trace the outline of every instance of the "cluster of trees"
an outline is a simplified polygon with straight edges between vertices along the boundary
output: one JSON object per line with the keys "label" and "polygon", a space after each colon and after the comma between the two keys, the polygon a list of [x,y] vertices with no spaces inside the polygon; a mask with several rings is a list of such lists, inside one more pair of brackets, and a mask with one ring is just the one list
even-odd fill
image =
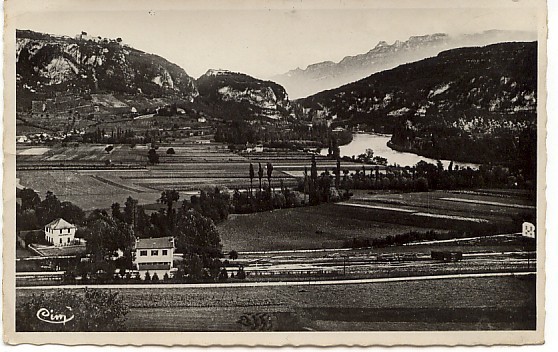
{"label": "cluster of trees", "polygon": [[[250,186],[247,194],[235,189],[232,200],[232,207],[235,213],[250,213],[277,209],[286,207],[286,191],[281,183],[281,192],[277,193],[273,192],[271,182],[273,170],[273,165],[269,161],[266,165],[265,170],[261,163],[258,163],[258,169],[257,173],[258,185],[254,195],[254,180],[256,177],[256,172],[253,164],[250,162],[249,169]],[[267,185],[264,184],[264,173],[267,180]]]}
{"label": "cluster of trees", "polygon": [[277,209],[290,208],[303,206],[305,203],[305,198],[302,193],[285,188],[281,182],[280,190],[273,190],[269,187],[264,185],[261,191],[244,193],[237,190],[234,191],[232,199],[232,205],[234,212],[242,214],[266,211]]}
{"label": "cluster of trees", "polygon": [[[272,186],[272,179],[273,165],[269,161],[264,168],[261,163],[258,163],[257,177],[259,181],[254,193],[254,180],[256,177],[256,171],[253,164],[250,164],[249,169],[250,187],[247,193],[243,193],[235,189],[232,200],[232,207],[235,213],[249,213],[296,207],[307,205],[316,205],[322,202],[331,202],[340,200],[341,198],[338,191],[339,187],[339,177],[336,178],[335,187],[331,175],[327,171],[318,177],[315,156],[312,156],[311,176],[309,177],[306,168],[304,180],[300,182],[297,190],[291,190],[285,187],[281,179],[279,190],[274,190]],[[267,185],[264,184],[265,180],[267,180]],[[340,170],[340,164],[338,161],[338,166]],[[347,193],[342,196],[349,196]]]}
{"label": "cluster of trees", "polygon": [[95,210],[88,216],[86,226],[80,227],[76,233],[76,237],[84,238],[87,241],[86,246],[86,251],[89,255],[91,261],[95,263],[107,261],[111,257],[116,256],[119,250],[123,253],[124,257],[121,261],[128,267],[131,267],[131,251],[134,241],[134,233],[130,226],[125,222],[111,216],[106,211]]}
{"label": "cluster of trees", "polygon": [[224,187],[221,188],[217,187],[212,188],[202,189],[199,196],[194,195],[190,198],[190,202],[183,202],[183,207],[195,210],[204,216],[209,218],[216,223],[226,220],[232,209],[230,193],[228,189]]}
{"label": "cluster of trees", "polygon": [[111,129],[109,137],[104,129],[100,129],[99,127],[93,132],[89,132],[85,133],[82,137],[84,142],[91,143],[98,143],[121,144],[128,144],[137,143],[143,140],[143,137],[135,135],[134,131],[130,129],[123,129],[117,126],[116,131]]}
{"label": "cluster of trees", "polygon": [[178,110],[177,105],[176,103],[172,103],[174,104],[167,105],[156,110],[155,115],[160,116],[175,116],[178,114]]}
{"label": "cluster of trees", "polygon": [[26,188],[17,192],[18,196],[21,200],[21,204],[16,203],[16,229],[19,231],[40,229],[55,219],[62,217],[71,223],[78,225],[82,224],[85,219],[85,214],[81,208],[74,204],[68,201],[62,202],[50,191],[46,193],[45,197],[42,201],[40,197],[33,189]]}
{"label": "cluster of trees", "polygon": [[88,143],[115,144],[129,144],[132,148],[141,143],[153,143],[162,142],[167,136],[163,134],[157,129],[146,130],[142,135],[136,133],[138,132],[131,129],[122,129],[118,126],[116,130],[112,129],[107,133],[104,128],[102,129],[98,127],[94,132],[87,132],[82,136],[77,136],[75,135],[66,137],[65,142],[79,141]]}
{"label": "cluster of trees", "polygon": [[[346,184],[341,184],[341,165],[340,160],[338,157],[336,167],[333,171],[333,175],[327,170],[318,176],[318,174],[315,155],[312,155],[310,171],[310,176],[306,167],[304,171],[304,178],[299,182],[298,189],[299,190],[309,195],[309,205],[317,205],[321,203],[334,202],[342,199],[346,199],[350,197],[349,189]],[[345,186],[345,192],[340,194],[339,191],[343,186]],[[345,173],[345,180],[347,178]]]}
{"label": "cluster of trees", "polygon": [[[112,292],[108,290],[86,288],[80,291],[63,289],[50,292],[43,292],[26,299],[16,310],[16,331],[31,332],[109,332],[122,331],[129,308],[117,292]],[[52,321],[52,319],[63,319],[65,323],[49,324],[36,318],[40,316],[43,320]]]}
{"label": "cluster of trees", "polygon": [[341,157],[341,161],[353,162],[357,162],[365,164],[381,165],[386,166],[388,165],[388,160],[380,156],[375,156],[372,149],[368,148],[365,152],[356,156],[354,155],[350,157],[348,156]]}

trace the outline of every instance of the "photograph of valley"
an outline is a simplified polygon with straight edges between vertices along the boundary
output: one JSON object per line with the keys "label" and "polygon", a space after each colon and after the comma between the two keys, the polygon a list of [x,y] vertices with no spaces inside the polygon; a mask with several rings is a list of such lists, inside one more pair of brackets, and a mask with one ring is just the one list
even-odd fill
{"label": "photograph of valley", "polygon": [[382,332],[538,331],[538,259],[540,214],[540,128],[540,48],[539,1],[512,2],[492,7],[395,7],[374,0],[367,6],[336,3],[336,8],[319,8],[316,2],[262,2],[249,8],[224,9],[171,0],[172,8],[139,5],[113,11],[105,1],[68,9],[39,5],[20,12],[13,20],[14,75],[15,181],[15,225],[3,234],[14,239],[15,332],[296,332],[343,331]]}

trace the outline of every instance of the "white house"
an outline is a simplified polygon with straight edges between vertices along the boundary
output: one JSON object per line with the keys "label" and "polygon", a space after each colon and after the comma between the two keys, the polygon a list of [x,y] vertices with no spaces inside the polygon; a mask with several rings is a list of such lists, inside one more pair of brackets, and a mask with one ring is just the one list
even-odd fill
{"label": "white house", "polygon": [[529,222],[523,222],[522,227],[522,235],[526,237],[533,238],[537,237],[536,236],[535,225]]}
{"label": "white house", "polygon": [[61,218],[59,218],[47,224],[44,228],[45,236],[46,241],[51,244],[55,246],[68,246],[73,244],[74,240],[75,234],[77,227],[74,225]]}
{"label": "white house", "polygon": [[135,269],[138,270],[141,278],[144,279],[148,271],[151,277],[156,273],[161,281],[166,273],[170,278],[173,267],[173,256],[175,248],[174,237],[163,237],[158,238],[136,239],[135,246],[135,256],[133,262]]}
{"label": "white house", "polygon": [[16,143],[25,143],[29,142],[29,141],[28,137],[24,135],[19,135],[21,136],[16,136]]}

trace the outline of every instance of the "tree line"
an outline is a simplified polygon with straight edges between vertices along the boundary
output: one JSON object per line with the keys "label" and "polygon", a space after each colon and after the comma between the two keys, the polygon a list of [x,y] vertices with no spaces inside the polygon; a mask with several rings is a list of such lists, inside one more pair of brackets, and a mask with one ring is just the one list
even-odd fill
{"label": "tree line", "polygon": [[417,191],[464,189],[489,187],[490,188],[514,188],[533,189],[534,185],[530,180],[525,180],[522,175],[513,174],[510,169],[497,165],[481,165],[478,170],[470,168],[460,168],[451,161],[446,169],[440,161],[435,164],[422,161],[411,167],[385,166],[381,172],[379,164],[368,168],[363,164],[362,170],[351,173],[347,170],[343,171],[344,175],[341,186],[345,189],[392,190],[412,192]]}
{"label": "tree line", "polygon": [[348,131],[332,133],[331,129],[325,125],[320,125],[309,127],[307,125],[299,123],[290,123],[288,128],[269,128],[269,125],[265,125],[251,124],[245,121],[236,120],[229,123],[218,126],[214,136],[216,142],[226,143],[232,145],[246,145],[247,143],[254,144],[259,142],[263,143],[267,146],[278,148],[287,148],[296,149],[302,147],[307,147],[309,142],[316,147],[326,147],[331,148],[334,143],[338,145],[348,144],[352,139],[352,134]]}

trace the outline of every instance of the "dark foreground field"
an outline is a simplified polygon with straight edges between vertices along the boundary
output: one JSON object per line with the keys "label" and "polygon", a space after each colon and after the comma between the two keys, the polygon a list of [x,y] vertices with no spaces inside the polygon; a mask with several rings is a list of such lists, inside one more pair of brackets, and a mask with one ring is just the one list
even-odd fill
{"label": "dark foreground field", "polygon": [[[360,284],[316,285],[261,287],[214,287],[117,289],[131,309],[126,322],[126,331],[298,331],[313,330],[330,331],[449,330],[527,330],[536,329],[535,275],[528,276],[467,278]],[[37,290],[17,290],[18,305]]]}

